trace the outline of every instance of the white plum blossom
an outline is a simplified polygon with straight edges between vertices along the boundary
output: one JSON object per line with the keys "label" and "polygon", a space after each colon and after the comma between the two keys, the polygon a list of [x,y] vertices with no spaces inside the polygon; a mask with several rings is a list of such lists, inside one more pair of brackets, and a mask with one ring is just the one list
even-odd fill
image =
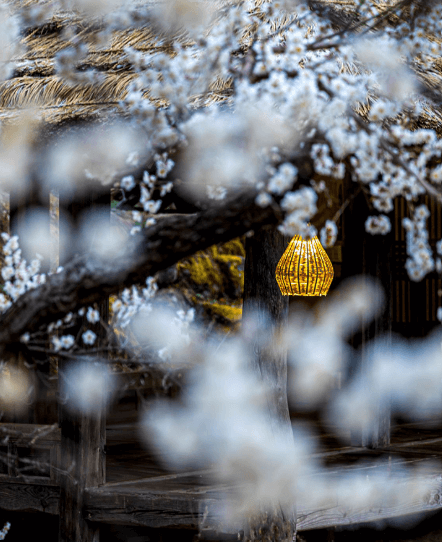
{"label": "white plum blossom", "polygon": [[126,176],[121,179],[120,184],[121,188],[128,191],[132,190],[135,186],[135,180],[133,176],[131,175],[127,176]]}
{"label": "white plum blossom", "polygon": [[321,229],[320,236],[320,240],[322,245],[327,248],[333,246],[336,242],[338,231],[336,224],[332,220],[327,220],[324,227]]}
{"label": "white plum blossom", "polygon": [[95,343],[97,335],[93,332],[94,331],[88,330],[82,334],[82,339],[85,345],[92,345]]}
{"label": "white plum blossom", "polygon": [[391,231],[391,225],[390,221],[388,217],[384,215],[378,215],[376,216],[369,216],[365,223],[365,228],[367,232],[374,235],[378,234],[385,235]]}
{"label": "white plum blossom", "polygon": [[59,351],[61,349],[69,350],[74,344],[75,340],[74,336],[70,335],[65,335],[59,338],[57,337],[52,337],[51,340],[55,351]]}
{"label": "white plum blossom", "polygon": [[266,192],[260,192],[256,198],[255,201],[258,206],[262,207],[266,207],[271,204],[273,200],[271,196],[271,195]]}
{"label": "white plum blossom", "polygon": [[207,197],[212,200],[223,200],[225,199],[227,194],[227,190],[225,187],[208,185],[207,188]]}
{"label": "white plum blossom", "polygon": [[279,228],[282,233],[293,236],[299,234],[306,238],[310,238],[317,234],[313,226],[307,224],[312,216],[316,213],[316,205],[317,195],[313,188],[307,187],[303,187],[295,192],[287,192],[281,202],[281,208],[288,213],[285,218],[283,223]]}
{"label": "white plum blossom", "polygon": [[432,251],[429,242],[429,235],[426,226],[426,221],[429,215],[428,206],[421,205],[416,208],[412,219],[407,218],[403,219],[403,226],[406,231],[406,239],[407,259],[405,264],[410,280],[419,281],[428,273],[434,270],[435,264]]}
{"label": "white plum blossom", "polygon": [[28,265],[26,261],[22,256],[18,240],[18,236],[11,236],[6,233],[2,233],[1,236],[4,243],[2,250],[5,260],[6,265],[2,266],[1,275],[4,281],[3,291],[0,295],[0,311],[4,312],[10,307],[13,301],[15,301],[26,292],[37,287],[46,281],[46,275],[39,273],[41,265],[41,257],[37,257]]}
{"label": "white plum blossom", "polygon": [[145,223],[145,228],[151,227],[152,226],[156,224],[156,220],[153,218],[148,218]]}
{"label": "white plum blossom", "polygon": [[86,319],[91,323],[95,323],[99,322],[100,318],[100,314],[98,310],[91,308],[93,307],[88,307],[88,309],[86,315]]}
{"label": "white plum blossom", "polygon": [[270,179],[268,185],[268,191],[274,194],[280,195],[284,193],[291,188],[296,180],[297,174],[297,168],[289,163],[285,163],[280,166],[275,174]]}

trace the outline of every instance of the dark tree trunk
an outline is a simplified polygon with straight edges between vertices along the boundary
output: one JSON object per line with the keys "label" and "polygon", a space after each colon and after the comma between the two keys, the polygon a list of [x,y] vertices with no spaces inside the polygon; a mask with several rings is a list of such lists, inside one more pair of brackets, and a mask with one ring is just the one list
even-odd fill
{"label": "dark tree trunk", "polygon": [[[260,319],[260,324],[277,336],[279,328],[287,322],[288,312],[288,296],[282,296],[275,277],[276,266],[286,247],[284,236],[273,228],[260,230],[251,237],[246,238],[246,253],[244,283],[243,319],[253,314]],[[285,425],[290,424],[287,396],[287,353],[281,350],[273,343],[273,348],[269,349],[267,344],[263,349],[259,344],[255,344],[255,367],[261,377],[269,386],[274,391],[274,395],[269,402],[269,409],[272,418]],[[270,330],[266,324],[270,324]]]}
{"label": "dark tree trunk", "polygon": [[[385,296],[384,310],[373,322],[361,321],[361,333],[355,336],[353,340],[353,345],[359,348],[361,353],[361,365],[350,369],[350,378],[359,370],[363,372],[369,370],[368,364],[367,349],[371,341],[382,336],[388,341],[391,337],[392,314],[391,305],[392,281],[393,234],[381,235],[372,235],[365,231],[365,217],[371,214],[362,192],[351,204],[346,214],[345,241],[345,250],[343,264],[343,276],[348,277],[359,275],[378,279],[383,288]],[[390,408],[379,404],[377,420],[375,426],[368,428],[360,433],[352,432],[352,445],[373,448],[379,448],[390,444]]]}
{"label": "dark tree trunk", "polygon": [[[253,346],[255,354],[254,365],[261,378],[271,391],[267,401],[271,423],[277,429],[286,427],[288,438],[293,439],[287,397],[287,352],[278,347],[277,339],[280,328],[286,323],[288,315],[288,296],[282,296],[275,277],[276,266],[287,245],[283,236],[275,228],[263,229],[246,239],[246,252],[244,286],[243,319],[255,315],[263,327],[273,338],[268,344],[262,345],[258,336]],[[291,542],[296,534],[296,514],[294,508],[288,515],[275,503],[274,510],[265,511],[250,520],[248,535],[245,539],[260,541],[275,540]]]}

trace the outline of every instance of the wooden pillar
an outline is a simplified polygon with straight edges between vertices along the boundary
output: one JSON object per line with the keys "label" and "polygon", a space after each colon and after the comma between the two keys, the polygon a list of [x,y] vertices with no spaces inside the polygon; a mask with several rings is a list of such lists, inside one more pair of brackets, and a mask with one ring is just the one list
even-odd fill
{"label": "wooden pillar", "polygon": [[[99,542],[99,529],[83,518],[83,496],[85,488],[102,485],[105,481],[105,418],[102,409],[93,416],[73,413],[67,409],[65,405],[61,405],[60,412],[61,442],[61,473],[59,478],[60,486],[59,542]],[[59,362],[59,374],[61,378],[66,366],[65,361]]]}
{"label": "wooden pillar", "polygon": [[[61,455],[59,535],[59,542],[99,542],[99,530],[97,526],[86,520],[83,516],[83,497],[85,488],[99,486],[105,484],[105,470],[106,418],[103,404],[91,415],[70,411],[62,401],[59,406],[59,423],[61,430]],[[104,195],[99,192],[95,194],[91,191],[82,203],[68,206],[66,210],[71,216],[74,228],[78,227],[78,220],[81,212],[87,209],[92,209],[96,205],[109,204],[109,219],[110,217],[110,192]],[[106,320],[108,316],[108,297],[99,304],[100,316]],[[59,386],[62,382],[63,374],[68,366],[68,361],[60,359],[58,368],[59,372]],[[67,332],[77,336],[80,330],[78,325]],[[97,345],[104,339],[97,331]],[[61,386],[61,397],[63,400],[63,387]]]}
{"label": "wooden pillar", "polygon": [[[263,229],[246,239],[246,250],[244,286],[243,319],[254,313],[268,331],[276,335],[280,326],[286,323],[288,316],[288,296],[282,296],[275,277],[276,266],[287,245],[284,236],[275,229]],[[287,397],[287,352],[280,350],[274,340],[271,348],[267,345],[263,346],[257,341],[254,345],[254,366],[262,379],[272,391],[267,400],[270,417],[276,425],[286,427],[289,438],[293,439]],[[292,541],[296,535],[296,515],[293,509],[293,514],[289,517],[284,517],[283,512],[267,511],[250,526],[250,539],[255,541],[264,540],[266,535],[260,533],[279,532],[279,541]]]}

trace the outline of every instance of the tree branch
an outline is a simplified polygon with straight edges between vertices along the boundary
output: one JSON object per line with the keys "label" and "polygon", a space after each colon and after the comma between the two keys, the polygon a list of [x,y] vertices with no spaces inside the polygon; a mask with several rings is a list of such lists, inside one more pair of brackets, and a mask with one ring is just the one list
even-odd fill
{"label": "tree branch", "polygon": [[217,243],[225,242],[267,224],[277,224],[282,218],[278,206],[260,207],[255,204],[256,193],[241,192],[233,199],[220,206],[210,208],[202,212],[190,215],[166,215],[158,218],[155,225],[143,231],[142,236],[134,237],[122,253],[111,261],[104,261],[91,254],[74,257],[65,267],[61,273],[50,276],[45,284],[21,296],[0,319],[0,352],[13,351],[17,348],[21,335],[26,331],[33,332],[55,320],[64,317],[67,313],[101,300],[105,296],[119,292],[122,287],[143,283],[147,277],[171,266],[183,258]]}

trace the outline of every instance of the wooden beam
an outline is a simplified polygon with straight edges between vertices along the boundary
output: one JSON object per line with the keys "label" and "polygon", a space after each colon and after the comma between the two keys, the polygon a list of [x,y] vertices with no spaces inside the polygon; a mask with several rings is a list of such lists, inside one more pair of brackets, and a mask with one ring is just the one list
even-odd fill
{"label": "wooden beam", "polygon": [[[125,484],[119,488],[115,483],[112,487],[90,488],[85,490],[84,511],[86,519],[96,522],[154,527],[180,528],[199,529],[203,517],[212,527],[214,522],[207,512],[217,510],[222,501],[220,488],[211,486],[207,487],[199,487],[194,484],[192,488],[178,489],[169,489],[166,480],[161,480],[157,485],[153,479],[142,484]],[[186,486],[184,474],[180,481]]]}
{"label": "wooden beam", "polygon": [[22,446],[29,445],[32,443],[37,443],[39,444],[51,442],[60,442],[60,429],[55,425],[33,424],[7,423],[0,423],[0,441],[3,435],[8,437],[9,441],[13,441]]}
{"label": "wooden beam", "polygon": [[[123,525],[196,529],[203,524],[205,530],[227,533],[236,533],[236,527],[224,525],[219,513],[223,500],[228,499],[231,487],[195,485],[195,473],[184,474],[153,478],[140,483],[105,486],[85,490],[84,513],[87,519],[98,522]],[[405,492],[406,486],[401,479],[397,479],[397,494],[402,496],[397,504],[375,506],[345,507],[333,501],[323,505],[318,509],[309,509],[300,502],[297,511],[297,531],[374,522],[403,516],[437,511],[442,509],[442,483],[435,468],[434,473],[428,475],[428,480],[432,483],[436,481],[433,490],[420,499],[414,492]],[[375,464],[364,469],[353,469],[355,473],[377,477],[383,465]],[[410,466],[418,466],[422,464],[422,459],[416,459],[406,463]],[[401,467],[401,459],[396,457],[394,464]]]}
{"label": "wooden beam", "polygon": [[54,515],[59,515],[59,496],[60,492],[59,487],[52,485],[48,485],[13,482],[4,482],[0,483],[0,509],[8,511],[35,512],[42,512]]}
{"label": "wooden beam", "polygon": [[[406,516],[412,514],[418,514],[433,513],[442,509],[441,498],[442,490],[441,483],[435,492],[427,495],[423,501],[419,500],[411,493],[408,499],[401,499],[400,504],[388,506],[378,506],[349,509],[341,506],[337,503],[322,507],[320,510],[303,510],[302,507],[298,509],[297,518],[297,530],[302,531],[314,529],[321,529],[330,527],[362,524]],[[400,481],[397,485],[398,495],[403,494]]]}

